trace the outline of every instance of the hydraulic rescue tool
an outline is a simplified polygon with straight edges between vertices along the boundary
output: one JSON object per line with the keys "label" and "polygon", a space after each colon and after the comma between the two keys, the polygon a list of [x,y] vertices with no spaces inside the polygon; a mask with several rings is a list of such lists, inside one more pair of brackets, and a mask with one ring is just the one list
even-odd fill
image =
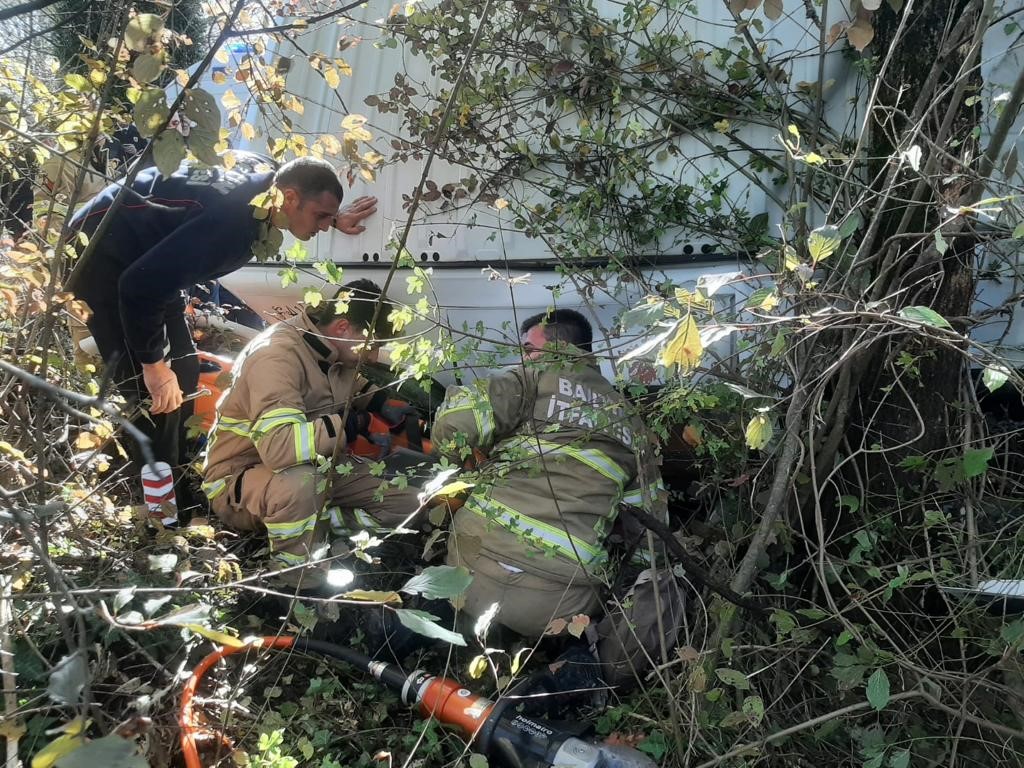
{"label": "hydraulic rescue tool", "polygon": [[239,647],[222,647],[201,661],[186,684],[181,703],[181,739],[187,768],[202,768],[196,744],[196,730],[192,700],[199,682],[210,667],[226,655],[264,648],[288,649],[330,657],[347,663],[368,673],[383,684],[398,692],[403,703],[418,710],[420,715],[459,729],[475,750],[488,757],[490,764],[507,768],[656,768],[656,764],[644,753],[627,746],[606,744],[584,739],[574,732],[583,730],[516,712],[517,699],[510,697],[496,702],[473,693],[457,681],[432,675],[421,670],[407,674],[396,665],[378,661],[349,648],[311,639],[279,636],[257,639]]}

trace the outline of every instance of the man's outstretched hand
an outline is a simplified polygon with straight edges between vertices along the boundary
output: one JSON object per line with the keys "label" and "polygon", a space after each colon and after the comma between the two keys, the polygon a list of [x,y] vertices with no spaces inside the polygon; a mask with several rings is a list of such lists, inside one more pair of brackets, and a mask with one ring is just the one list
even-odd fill
{"label": "man's outstretched hand", "polygon": [[183,395],[174,372],[166,362],[161,361],[153,364],[143,364],[143,378],[145,385],[151,396],[152,402],[150,413],[155,415],[172,412],[181,407],[183,400]]}
{"label": "man's outstretched hand", "polygon": [[355,235],[362,233],[367,228],[360,223],[376,212],[378,199],[372,196],[361,196],[344,208],[335,216],[334,225],[338,230],[346,234]]}

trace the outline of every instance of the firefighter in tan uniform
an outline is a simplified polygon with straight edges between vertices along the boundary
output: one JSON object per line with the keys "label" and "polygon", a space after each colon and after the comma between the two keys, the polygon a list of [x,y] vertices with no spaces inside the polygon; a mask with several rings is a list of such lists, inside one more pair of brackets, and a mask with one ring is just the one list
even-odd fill
{"label": "firefighter in tan uniform", "polygon": [[[394,528],[419,507],[415,492],[382,486],[381,478],[371,475],[369,466],[340,451],[342,472],[326,472],[330,457],[358,435],[366,401],[372,394],[354,372],[360,355],[374,356],[365,341],[381,289],[369,280],[359,280],[344,286],[338,297],[348,297],[348,311],[336,315],[334,300],[269,328],[248,344],[235,363],[233,383],[218,404],[205,465],[203,488],[215,513],[228,525],[239,530],[266,530],[274,562],[283,571],[278,578],[286,584],[315,590],[323,585],[330,539],[378,526]],[[373,338],[386,339],[392,335],[386,306],[382,308]],[[346,423],[341,420],[346,404],[354,398]]]}
{"label": "firefighter in tan uniform", "polygon": [[501,604],[496,621],[527,637],[540,637],[553,619],[594,614],[602,605],[598,589],[609,558],[603,544],[623,501],[650,509],[664,506],[664,493],[647,430],[615,388],[601,374],[591,351],[592,331],[586,318],[573,310],[556,310],[527,319],[521,326],[525,365],[466,387],[451,387],[432,428],[433,445],[450,458],[462,460],[472,448],[489,457],[486,484],[478,485],[455,516],[447,563],[468,567],[475,576],[466,593],[464,611],[477,618],[494,602]]}

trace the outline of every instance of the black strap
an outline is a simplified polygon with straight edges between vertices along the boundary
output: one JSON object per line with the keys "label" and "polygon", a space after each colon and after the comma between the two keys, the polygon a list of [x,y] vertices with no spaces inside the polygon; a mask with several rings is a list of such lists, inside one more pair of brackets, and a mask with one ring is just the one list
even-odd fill
{"label": "black strap", "polygon": [[321,339],[308,331],[303,331],[303,337],[306,342],[321,358],[317,360],[318,365],[323,372],[327,374],[331,367],[331,363],[326,358],[330,357],[331,351]]}

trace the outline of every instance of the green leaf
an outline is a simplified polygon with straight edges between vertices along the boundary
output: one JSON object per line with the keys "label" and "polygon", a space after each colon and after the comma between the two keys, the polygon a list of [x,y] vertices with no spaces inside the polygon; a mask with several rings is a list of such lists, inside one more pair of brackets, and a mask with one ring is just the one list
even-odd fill
{"label": "green leaf", "polygon": [[839,236],[845,240],[856,232],[863,223],[863,219],[859,212],[853,210],[841,224],[839,228]]}
{"label": "green leaf", "polygon": [[738,670],[727,668],[719,668],[715,670],[717,676],[722,682],[739,690],[750,690],[750,682],[744,673]]}
{"label": "green leaf", "polygon": [[1009,379],[1010,371],[1006,366],[999,364],[995,364],[985,368],[982,375],[982,380],[987,389],[991,392],[993,392],[1003,385]]}
{"label": "green leaf", "polygon": [[886,707],[890,699],[890,685],[889,680],[884,670],[879,667],[868,679],[866,692],[868,702],[873,706],[876,711],[880,711]]}
{"label": "green leaf", "polygon": [[150,88],[143,91],[134,106],[134,121],[141,135],[146,138],[152,138],[167,121],[169,114],[165,93],[160,88]]}
{"label": "green leaf", "polygon": [[948,249],[948,243],[943,236],[941,230],[936,230],[934,235],[935,239],[936,249],[940,255],[944,255]]}
{"label": "green leaf", "polygon": [[807,243],[808,251],[814,264],[826,259],[833,253],[840,244],[842,239],[840,232],[835,226],[825,225],[814,230],[810,233]]}
{"label": "green leaf", "polygon": [[411,594],[421,594],[428,599],[446,599],[462,594],[468,587],[472,581],[472,576],[468,570],[462,566],[456,567],[444,565],[427,567],[419,574],[411,579],[402,587],[401,591]]}
{"label": "green leaf", "polygon": [[67,85],[74,90],[80,92],[91,90],[91,83],[84,75],[72,73],[65,76],[64,80]]}
{"label": "green leaf", "polygon": [[486,757],[479,753],[470,753],[468,761],[470,768],[488,768],[489,763]]}
{"label": "green leaf", "polygon": [[190,131],[187,139],[189,148],[200,162],[212,166],[224,165],[222,159],[216,152],[216,145],[219,140],[218,131],[204,128],[200,126],[193,126]]}
{"label": "green leaf", "polygon": [[310,288],[305,290],[303,297],[303,301],[307,306],[315,308],[321,304],[323,300],[323,295],[318,289]]}
{"label": "green leaf", "polygon": [[948,329],[952,329],[952,327],[946,319],[929,307],[923,306],[912,306],[901,309],[898,314],[902,318],[934,327]]}
{"label": "green leaf", "polygon": [[149,763],[139,754],[135,743],[115,734],[111,734],[87,743],[57,760],[55,768],[96,768],[100,765],[104,768],[149,768]]}
{"label": "green leaf", "polygon": [[648,301],[630,309],[623,313],[620,322],[621,328],[628,328],[636,326],[649,327],[662,318],[664,313],[665,301]]}
{"label": "green leaf", "polygon": [[142,54],[138,56],[133,64],[132,71],[133,77],[140,83],[148,83],[157,78],[163,68],[161,60],[154,56],[149,54]]}
{"label": "green leaf", "polygon": [[988,464],[994,453],[993,448],[989,447],[978,449],[969,449],[965,452],[963,460],[963,469],[964,477],[968,479],[982,475],[987,471]]}
{"label": "green leaf", "polygon": [[155,163],[162,176],[166,178],[172,175],[178,168],[186,153],[185,142],[180,133],[173,129],[166,129],[154,139],[152,152]]}
{"label": "green leaf", "polygon": [[437,623],[438,617],[423,611],[411,609],[396,609],[395,613],[401,624],[411,630],[430,638],[439,639],[461,647],[466,645],[465,639],[459,634],[446,629]]}
{"label": "green leaf", "polygon": [[656,761],[660,761],[668,751],[668,742],[666,737],[662,730],[656,729],[651,732],[646,738],[637,745],[637,749],[649,755]]}
{"label": "green leaf", "polygon": [[1011,237],[1014,239],[1024,239],[1024,220],[1016,225],[1012,233]]}
{"label": "green leaf", "polygon": [[221,115],[215,97],[203,89],[191,89],[186,93],[184,101],[184,115],[196,123],[198,127],[208,131],[217,132],[221,124]]}
{"label": "green leaf", "polygon": [[745,699],[742,706],[743,711],[749,719],[751,724],[755,726],[759,725],[762,721],[765,713],[765,709],[763,699],[758,696],[750,696]]}
{"label": "green leaf", "polygon": [[908,768],[911,754],[909,750],[901,750],[895,751],[890,754],[888,764],[890,768]]}
{"label": "green leaf", "polygon": [[125,41],[129,49],[138,52],[142,52],[146,50],[149,39],[159,34],[164,28],[163,18],[155,14],[139,14],[129,22],[125,30]]}

